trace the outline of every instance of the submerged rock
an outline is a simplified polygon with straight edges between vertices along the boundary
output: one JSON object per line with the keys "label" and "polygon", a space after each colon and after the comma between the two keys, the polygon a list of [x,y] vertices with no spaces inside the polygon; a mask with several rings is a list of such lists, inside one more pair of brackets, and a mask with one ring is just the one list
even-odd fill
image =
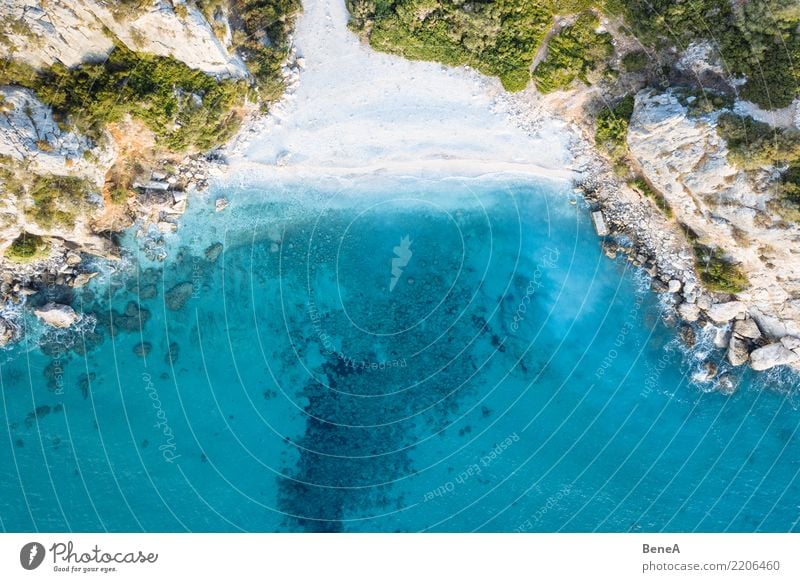
{"label": "submerged rock", "polygon": [[780,343],[774,343],[754,350],[750,355],[750,365],[753,370],[762,371],[770,369],[776,366],[793,364],[800,361],[800,356],[794,352],[785,347]]}
{"label": "submerged rock", "polygon": [[207,260],[212,263],[217,261],[223,250],[223,244],[218,242],[213,244],[206,248],[204,253]]}
{"label": "submerged rock", "polygon": [[70,306],[51,302],[38,309],[34,310],[34,314],[40,319],[49,325],[58,328],[67,328],[74,324],[79,319],[78,315]]}
{"label": "submerged rock", "polygon": [[175,311],[182,309],[191,297],[194,289],[192,282],[182,282],[174,286],[165,293],[165,303],[168,309]]}
{"label": "submerged rock", "polygon": [[177,360],[180,352],[180,347],[178,343],[173,342],[169,345],[167,353],[165,356],[165,362],[170,365],[174,364]]}
{"label": "submerged rock", "polygon": [[152,344],[149,342],[141,342],[133,347],[133,353],[140,357],[145,357],[151,352],[152,348]]}
{"label": "submerged rock", "polygon": [[721,374],[717,380],[716,389],[721,393],[725,395],[729,396],[735,393],[737,387],[732,379],[729,374]]}
{"label": "submerged rock", "polygon": [[683,342],[689,347],[693,347],[696,343],[696,333],[693,327],[689,325],[682,325],[680,328],[680,336]]}

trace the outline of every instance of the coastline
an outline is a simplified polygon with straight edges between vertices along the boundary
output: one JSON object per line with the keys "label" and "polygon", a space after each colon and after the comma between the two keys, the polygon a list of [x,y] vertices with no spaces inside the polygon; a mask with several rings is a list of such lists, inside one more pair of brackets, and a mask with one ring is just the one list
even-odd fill
{"label": "coastline", "polygon": [[[610,162],[600,154],[588,134],[590,121],[575,107],[538,94],[532,87],[518,94],[508,94],[498,81],[464,67],[454,68],[375,52],[346,27],[349,15],[343,1],[309,0],[299,19],[283,71],[287,91],[265,116],[252,111],[231,141],[205,155],[189,156],[176,173],[190,185],[182,193],[171,192],[136,204],[135,227],[141,235],[170,236],[177,228],[189,196],[213,184],[220,185],[297,182],[328,179],[345,180],[361,176],[386,177],[412,175],[425,178],[515,176],[572,182],[593,211],[600,211],[611,232],[599,239],[610,259],[623,255],[652,278],[653,291],[667,293],[678,314],[689,324],[719,326],[717,348],[731,347],[730,321],[749,319],[747,306],[732,296],[704,291],[695,271],[692,249],[675,222],[670,220],[650,201],[613,175]],[[54,253],[44,269],[40,263],[35,272],[27,265],[15,267],[17,276],[4,275],[5,292],[21,302],[36,289],[54,285],[79,287],[93,276],[71,257],[70,245],[65,245],[64,254]],[[723,318],[710,315],[720,305],[730,305]],[[7,341],[17,335],[17,330],[8,330]],[[750,345],[750,351],[764,346],[764,342]],[[583,99],[593,89],[587,89],[576,98]]]}

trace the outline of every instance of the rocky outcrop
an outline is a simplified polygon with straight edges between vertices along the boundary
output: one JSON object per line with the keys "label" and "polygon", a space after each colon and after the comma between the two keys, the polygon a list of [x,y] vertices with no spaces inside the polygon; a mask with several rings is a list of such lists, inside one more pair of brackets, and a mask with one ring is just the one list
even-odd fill
{"label": "rocky outcrop", "polygon": [[13,341],[17,333],[16,327],[10,322],[4,318],[0,316],[0,347],[6,346],[9,342]]}
{"label": "rocky outcrop", "polygon": [[780,343],[774,343],[754,350],[750,355],[750,365],[753,370],[762,371],[770,369],[777,366],[795,364],[800,362],[800,356],[793,351],[786,348]]}
{"label": "rocky outcrop", "polygon": [[60,328],[68,328],[79,320],[79,316],[70,306],[51,302],[38,309],[34,309],[34,314],[45,323],[53,327]]}
{"label": "rocky outcrop", "polygon": [[692,229],[704,244],[720,248],[747,274],[751,285],[736,297],[768,336],[778,338],[787,334],[800,334],[800,254],[796,250],[800,227],[788,223],[770,210],[770,191],[756,192],[747,176],[729,163],[727,146],[716,132],[716,113],[692,119],[675,94],[648,91],[638,93],[628,132],[628,144],[631,153],[647,178],[669,203],[677,220]]}
{"label": "rocky outcrop", "polygon": [[140,8],[126,6],[121,3],[96,0],[60,0],[56,2],[46,2],[42,0],[7,0],[1,10],[5,21],[4,40],[5,52],[38,68],[58,62],[71,67],[83,62],[96,62],[105,58],[113,48],[115,38],[131,49],[175,58],[184,62],[189,66],[211,74],[240,78],[247,75],[244,63],[230,51],[230,29],[226,14],[220,13],[213,23],[209,23],[195,5],[181,0],[157,0]]}

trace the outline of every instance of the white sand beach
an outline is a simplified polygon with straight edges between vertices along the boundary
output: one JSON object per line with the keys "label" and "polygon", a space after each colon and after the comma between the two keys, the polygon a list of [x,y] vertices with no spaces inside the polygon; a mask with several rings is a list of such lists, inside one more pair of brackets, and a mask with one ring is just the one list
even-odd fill
{"label": "white sand beach", "polygon": [[568,132],[563,123],[545,117],[520,120],[510,113],[510,99],[496,79],[489,79],[465,67],[451,68],[432,63],[414,62],[372,50],[347,28],[348,13],[342,0],[305,0],[294,41],[301,68],[299,85],[265,116],[243,131],[228,149],[231,181],[258,178],[302,179],[321,175],[343,176],[381,173],[469,177],[500,173],[530,174],[559,179],[571,178]]}

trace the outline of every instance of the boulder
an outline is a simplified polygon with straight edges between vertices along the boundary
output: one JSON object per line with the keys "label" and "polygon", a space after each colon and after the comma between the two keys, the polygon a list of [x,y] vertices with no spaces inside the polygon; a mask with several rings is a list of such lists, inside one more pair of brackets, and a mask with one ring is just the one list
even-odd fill
{"label": "boulder", "polygon": [[699,307],[695,304],[687,303],[683,303],[678,306],[677,310],[680,317],[685,321],[689,322],[693,322],[697,321],[699,317],[700,311]]}
{"label": "boulder", "polygon": [[70,306],[51,302],[38,309],[34,310],[34,314],[45,323],[56,328],[67,328],[74,324],[80,318]]}
{"label": "boulder", "polygon": [[194,290],[193,284],[190,282],[182,282],[174,286],[165,293],[165,302],[168,309],[176,311],[182,309],[191,297]]}
{"label": "boulder", "polygon": [[676,279],[673,279],[668,282],[668,291],[671,293],[676,293],[680,291],[682,286],[682,282]]}
{"label": "boulder", "polygon": [[750,365],[753,370],[762,371],[770,369],[776,366],[793,364],[800,361],[800,356],[794,352],[785,347],[780,343],[774,343],[754,350],[750,355]]}
{"label": "boulder", "polygon": [[707,314],[710,319],[716,323],[726,323],[742,315],[746,312],[745,304],[739,301],[732,301],[728,302],[714,304],[707,310]]}
{"label": "boulder", "polygon": [[727,358],[730,364],[734,366],[740,366],[747,362],[750,356],[746,342],[735,335],[731,335],[727,353]]}
{"label": "boulder", "polygon": [[218,198],[215,202],[215,210],[216,212],[220,212],[226,209],[229,205],[229,203],[227,199],[223,197],[224,198]]}
{"label": "boulder", "polygon": [[692,348],[696,343],[696,333],[693,327],[689,325],[681,325],[679,333],[681,338],[686,346]]}
{"label": "boulder", "polygon": [[786,348],[790,350],[796,350],[800,348],[800,338],[792,336],[785,336],[780,339],[781,344]]}
{"label": "boulder", "polygon": [[721,374],[717,380],[716,385],[716,389],[721,393],[725,395],[729,396],[735,393],[737,387],[733,380],[729,374]]}
{"label": "boulder", "polygon": [[89,281],[98,274],[94,272],[92,273],[81,273],[75,276],[75,278],[72,283],[72,286],[77,288],[85,286]]}
{"label": "boulder", "polygon": [[16,334],[16,327],[4,318],[0,317],[0,348],[6,345],[13,340]]}
{"label": "boulder", "polygon": [[761,333],[755,321],[751,319],[746,319],[742,320],[735,320],[733,327],[733,333],[742,338],[757,340],[761,338]]}

